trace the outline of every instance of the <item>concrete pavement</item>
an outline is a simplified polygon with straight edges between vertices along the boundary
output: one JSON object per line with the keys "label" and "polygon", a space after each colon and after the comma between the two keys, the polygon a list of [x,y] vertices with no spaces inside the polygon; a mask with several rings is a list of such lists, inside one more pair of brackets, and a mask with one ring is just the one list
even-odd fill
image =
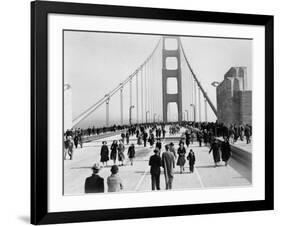
{"label": "concrete pavement", "polygon": [[[187,150],[187,154],[191,147],[195,153],[196,159],[194,173],[189,172],[188,162],[186,162],[184,174],[180,174],[179,170],[179,166],[176,165],[173,185],[173,189],[197,189],[232,186],[247,186],[251,185],[251,173],[249,169],[233,159],[230,160],[228,166],[224,166],[223,162],[219,167],[214,167],[212,156],[213,155],[208,153],[210,147],[199,147],[197,142],[194,142]],[[91,175],[92,171],[91,170],[92,165],[100,160],[100,148],[102,140],[106,140],[110,141],[114,139],[119,139],[121,135],[117,135],[103,139],[86,143],[85,143],[83,148],[74,149],[74,156],[73,160],[64,160],[64,195],[75,195],[84,194],[84,186],[85,178]],[[122,192],[147,191],[151,191],[151,182],[148,163],[150,157],[153,153],[154,149],[148,146],[146,147],[136,145],[136,140],[134,140],[136,151],[136,155],[133,166],[131,166],[126,155],[126,160],[125,165],[119,167],[119,174],[123,181],[124,189]],[[108,166],[101,169],[100,174],[105,180],[105,191],[107,192],[106,178],[110,175],[110,168],[113,164],[112,160],[108,161]],[[163,191],[165,188],[165,182],[163,172],[163,170],[160,177],[160,186]],[[178,145],[178,139],[172,140],[177,151]],[[167,132],[167,137],[168,135],[167,143],[171,143],[171,138]],[[164,151],[165,139],[162,143],[162,152]],[[124,145],[126,146],[125,154],[127,155],[128,145]],[[108,142],[109,149],[112,142]]]}

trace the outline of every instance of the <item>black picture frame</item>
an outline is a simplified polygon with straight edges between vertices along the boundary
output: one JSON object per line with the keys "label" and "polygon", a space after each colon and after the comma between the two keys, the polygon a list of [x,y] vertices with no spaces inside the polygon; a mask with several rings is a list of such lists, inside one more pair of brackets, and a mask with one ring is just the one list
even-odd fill
{"label": "black picture frame", "polygon": [[[273,138],[274,112],[273,66],[273,16],[215,12],[164,9],[120,6],[54,2],[35,1],[31,3],[31,224],[40,224],[64,223],[109,220],[174,216],[200,214],[207,214],[248,211],[271,210],[274,208],[274,183]],[[152,207],[117,209],[63,212],[48,213],[48,112],[48,59],[47,52],[48,46],[48,13],[81,15],[110,16],[128,18],[138,18],[167,20],[188,21],[206,22],[230,24],[261,25],[265,26],[265,148],[265,200],[235,202],[213,203],[185,205],[162,206]]]}

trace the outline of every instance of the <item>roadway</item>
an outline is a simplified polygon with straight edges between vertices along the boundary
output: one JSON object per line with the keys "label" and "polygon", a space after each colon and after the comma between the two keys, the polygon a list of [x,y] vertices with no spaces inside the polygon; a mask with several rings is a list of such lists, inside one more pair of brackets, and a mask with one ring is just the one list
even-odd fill
{"label": "roadway", "polygon": [[[197,189],[223,187],[247,186],[251,186],[251,169],[235,160],[231,158],[227,167],[222,161],[219,167],[214,167],[212,156],[213,155],[208,153],[209,147],[201,146],[200,148],[197,142],[194,142],[188,149],[192,148],[196,156],[196,160],[194,173],[190,173],[188,165],[186,162],[184,174],[180,174],[179,170],[179,166],[176,165],[173,185],[173,189]],[[73,195],[84,194],[84,182],[86,177],[90,176],[92,172],[91,169],[92,165],[100,160],[100,152],[101,142],[104,140],[108,141],[108,146],[110,147],[112,140],[120,138],[120,134],[116,135],[86,143],[85,142],[83,148],[74,149],[74,155],[73,160],[64,160],[64,195]],[[126,157],[125,165],[119,167],[119,174],[123,181],[124,189],[122,192],[143,191],[151,191],[151,182],[148,163],[149,158],[153,153],[153,148],[148,145],[147,147],[143,147],[143,145],[136,145],[136,139],[131,139],[134,144],[135,142],[136,156],[132,167]],[[178,145],[178,134],[174,138],[167,133],[167,141],[162,141],[162,148],[167,143],[173,142],[177,151]],[[99,175],[106,179],[110,174],[110,168],[113,163],[110,159],[107,167],[102,168]],[[165,182],[163,172],[160,177],[160,186],[161,190],[165,190]],[[127,154],[128,145],[125,145],[126,149],[125,153]],[[107,186],[105,182],[105,189],[107,192]]]}

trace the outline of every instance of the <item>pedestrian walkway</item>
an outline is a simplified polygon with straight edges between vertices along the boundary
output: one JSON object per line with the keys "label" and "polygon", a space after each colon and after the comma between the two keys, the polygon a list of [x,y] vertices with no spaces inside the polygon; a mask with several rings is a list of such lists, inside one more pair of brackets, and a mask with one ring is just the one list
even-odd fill
{"label": "pedestrian walkway", "polygon": [[[194,142],[187,151],[187,153],[191,147],[194,150],[196,158],[195,168],[194,173],[190,173],[187,162],[185,166],[185,170],[183,174],[180,174],[179,170],[179,166],[176,165],[173,185],[173,189],[198,189],[220,187],[250,186],[251,182],[251,172],[236,161],[231,159],[228,166],[226,166],[222,163],[219,167],[214,167],[212,156],[213,155],[208,153],[209,149],[208,147],[199,147],[197,142]],[[91,168],[94,163],[100,161],[100,144],[101,140],[97,140],[89,143],[85,143],[83,148],[74,149],[74,156],[73,160],[64,160],[64,195],[71,195],[84,194],[84,186],[85,178],[91,175]],[[122,192],[151,191],[151,181],[148,163],[149,158],[153,153],[153,148],[136,145],[136,156],[133,167],[129,163],[127,158],[125,166],[120,166],[119,173],[123,181],[124,189]],[[107,191],[106,179],[110,174],[110,168],[113,163],[110,160],[107,167],[102,168],[100,174],[105,180],[105,190]],[[160,177],[160,186],[163,191],[165,188],[165,184],[163,171]],[[120,135],[116,135],[102,140],[110,141],[114,139],[120,139]],[[175,138],[174,142],[176,150],[178,147],[178,138]],[[128,145],[125,145],[126,149],[125,153],[127,155]],[[164,139],[162,147],[166,144]],[[172,142],[170,138],[167,142],[168,143]],[[111,142],[107,142],[110,148]],[[136,140],[132,142],[136,144]]]}

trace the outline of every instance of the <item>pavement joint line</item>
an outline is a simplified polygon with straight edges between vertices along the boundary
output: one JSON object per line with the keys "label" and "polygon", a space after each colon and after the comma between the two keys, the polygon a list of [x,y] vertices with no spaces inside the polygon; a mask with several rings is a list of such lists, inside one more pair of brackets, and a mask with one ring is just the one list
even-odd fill
{"label": "pavement joint line", "polygon": [[146,175],[148,171],[149,167],[147,167],[141,178],[138,183],[134,190],[137,191],[138,190]]}
{"label": "pavement joint line", "polygon": [[196,166],[194,169],[199,181],[201,188],[205,188],[204,184],[203,183],[202,179],[197,169],[196,170]]}

